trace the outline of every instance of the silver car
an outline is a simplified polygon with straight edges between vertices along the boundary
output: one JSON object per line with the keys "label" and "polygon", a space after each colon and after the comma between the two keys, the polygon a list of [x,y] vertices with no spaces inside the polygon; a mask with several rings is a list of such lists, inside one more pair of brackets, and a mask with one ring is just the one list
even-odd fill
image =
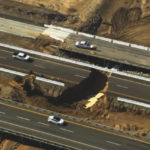
{"label": "silver car", "polygon": [[64,125],[65,122],[63,121],[65,120],[55,116],[49,116],[48,118],[48,122],[53,123],[59,125]]}
{"label": "silver car", "polygon": [[20,52],[15,52],[12,56],[13,58],[25,61],[28,61],[30,58],[30,56],[24,53]]}
{"label": "silver car", "polygon": [[85,41],[77,41],[75,44],[76,47],[87,49],[91,49],[95,50],[96,48],[96,46],[91,44],[89,43],[91,42]]}

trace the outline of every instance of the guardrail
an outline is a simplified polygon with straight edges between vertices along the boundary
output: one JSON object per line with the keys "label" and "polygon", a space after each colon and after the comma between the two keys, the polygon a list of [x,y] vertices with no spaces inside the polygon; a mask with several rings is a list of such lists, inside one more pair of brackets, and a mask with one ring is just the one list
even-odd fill
{"label": "guardrail", "polygon": [[52,146],[61,148],[62,150],[62,148],[66,150],[75,150],[75,148],[69,147],[69,146],[54,142],[55,141],[50,141],[39,137],[37,136],[30,135],[25,133],[14,130],[8,129],[4,127],[1,127],[1,124],[0,127],[0,132],[6,133],[12,135],[27,139],[41,143],[48,145],[52,145]]}
{"label": "guardrail", "polygon": [[[36,76],[36,80],[39,80],[40,81],[49,83],[61,86],[63,86],[64,88],[65,84],[61,82],[48,79]],[[21,76],[24,76],[28,74],[24,73],[12,70],[0,67],[0,71],[1,71],[13,74]]]}
{"label": "guardrail", "polygon": [[44,27],[58,29],[56,30],[60,30],[70,33],[82,35],[88,37],[97,39],[111,43],[118,44],[118,45],[122,45],[130,47],[135,48],[146,51],[150,52],[150,47],[142,46],[144,45],[139,45],[135,44],[122,41],[118,40],[114,40],[114,39],[107,38],[100,36],[96,36],[94,35],[81,32],[75,31],[71,29],[63,27],[61,27],[53,25],[48,25],[44,24]]}
{"label": "guardrail", "polygon": [[117,98],[118,101],[127,103],[132,104],[143,107],[148,108],[150,108],[150,104],[148,104],[141,102],[130,99],[118,97]]}
{"label": "guardrail", "polygon": [[[52,111],[44,109],[29,105],[25,104],[10,100],[2,98],[0,98],[0,101],[8,104],[13,105],[27,109],[31,109],[31,110],[45,114],[47,114],[47,116],[52,115],[57,116],[61,118],[64,118],[67,122],[67,120],[71,120],[77,122],[82,123],[88,126],[93,126],[93,127],[102,129],[107,130],[109,131],[118,133],[134,137],[134,138],[138,138],[132,133],[127,131],[119,130],[109,126],[104,125],[90,121],[86,120],[71,116],[66,115]],[[147,139],[143,137],[140,138],[147,141]]]}
{"label": "guardrail", "polygon": [[37,55],[42,56],[53,59],[60,61],[65,61],[63,62],[71,63],[73,64],[82,66],[95,69],[98,70],[112,73],[120,75],[125,76],[132,78],[138,79],[150,82],[150,78],[140,76],[127,73],[119,71],[118,70],[113,68],[111,69],[106,68],[102,67],[92,64],[77,61],[61,57],[48,54],[42,53],[43,52],[38,52],[36,51],[23,48],[15,46],[2,43],[0,43],[0,46],[12,49],[19,51],[25,52],[26,53],[33,54]]}

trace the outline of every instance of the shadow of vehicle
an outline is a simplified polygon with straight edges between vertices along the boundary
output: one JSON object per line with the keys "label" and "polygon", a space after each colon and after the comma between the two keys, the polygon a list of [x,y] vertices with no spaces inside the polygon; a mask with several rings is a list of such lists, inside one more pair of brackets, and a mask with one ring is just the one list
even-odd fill
{"label": "shadow of vehicle", "polygon": [[32,63],[34,60],[35,59],[31,58],[26,62]]}

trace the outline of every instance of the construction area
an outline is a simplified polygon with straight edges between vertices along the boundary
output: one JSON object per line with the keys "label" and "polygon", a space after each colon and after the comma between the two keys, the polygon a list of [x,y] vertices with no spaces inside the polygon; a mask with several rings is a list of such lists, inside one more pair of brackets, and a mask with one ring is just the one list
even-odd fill
{"label": "construction area", "polygon": [[[23,77],[11,75],[6,73],[0,73],[0,97],[12,100],[53,111],[91,121],[116,128],[117,129],[131,132],[138,137],[142,137],[150,139],[150,111],[131,104],[127,104],[117,101],[117,97],[108,93],[109,81],[111,74],[109,73],[97,71],[93,69],[88,77],[84,79],[81,83],[72,87],[68,87],[67,89],[60,89],[60,87],[48,85],[48,86],[36,81],[36,73],[32,72]],[[31,24],[42,26],[45,24],[54,24],[60,26],[71,28],[75,30],[120,40],[150,47],[149,37],[150,39],[150,0],[81,0],[14,0],[7,1],[0,0],[0,17],[5,17],[22,21]],[[0,31],[0,42],[8,44],[36,50],[42,52],[55,55],[69,57],[64,53],[51,46],[54,45],[61,46],[61,42],[46,36],[38,35],[35,39],[31,38],[23,37]],[[25,145],[6,139],[1,141],[0,150],[42,150],[42,149]]]}

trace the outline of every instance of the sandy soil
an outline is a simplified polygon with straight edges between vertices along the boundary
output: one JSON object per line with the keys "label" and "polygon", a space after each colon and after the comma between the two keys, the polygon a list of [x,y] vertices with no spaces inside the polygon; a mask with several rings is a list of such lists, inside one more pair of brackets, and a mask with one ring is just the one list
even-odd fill
{"label": "sandy soil", "polygon": [[96,27],[98,28],[97,34],[100,35],[118,39],[121,40],[134,43],[141,44],[148,46],[150,46],[149,40],[150,32],[150,28],[149,24],[150,20],[149,18],[150,14],[150,1],[146,0],[136,0],[138,1],[132,0],[104,0],[92,0],[94,1],[89,0],[85,1],[86,0],[47,0],[39,1],[41,0],[36,0],[36,4],[34,0],[16,0],[14,1],[22,2],[27,4],[34,5],[51,9],[55,10],[61,13],[63,13],[69,15],[74,15],[79,19],[75,20],[72,18],[68,20],[63,24],[76,28],[80,28],[83,24],[85,22],[90,24],[91,20],[89,18],[97,15],[102,17],[103,20],[101,25]]}
{"label": "sandy soil", "polygon": [[37,6],[40,6],[52,9],[60,12],[61,13],[68,14],[72,13],[70,14],[78,14],[83,11],[85,10],[82,10],[90,6],[91,9],[93,6],[94,5],[102,1],[103,0],[96,0],[90,1],[92,0],[85,0],[87,1],[83,0],[56,0],[58,1],[54,0],[36,0],[36,2],[35,4],[35,0],[15,0],[15,1],[24,3]]}
{"label": "sandy soil", "polygon": [[14,141],[9,140],[5,140],[1,143],[1,146],[0,150],[43,150],[41,149],[30,146],[26,145],[23,145]]}
{"label": "sandy soil", "polygon": [[[148,0],[91,0],[42,0],[36,0],[36,4],[34,0],[14,0],[16,1],[38,6],[42,8],[48,8],[59,12],[68,15],[72,15],[75,17],[73,21],[71,20],[67,20],[69,23],[64,22],[60,25],[67,25],[72,28],[79,27],[85,22],[90,25],[90,18],[93,16],[101,16],[103,20],[101,25],[97,27],[97,34],[99,35],[117,39],[129,42],[134,43],[150,46],[149,37],[150,39],[150,1]],[[84,109],[85,104],[86,104],[88,99],[84,99],[78,102],[74,103],[69,107],[61,106],[56,106],[48,101],[45,97],[37,96],[31,96],[30,98],[24,95],[22,91],[17,89],[17,91],[7,83],[7,79],[1,76],[0,77],[0,96],[7,98],[14,98],[21,97],[22,102],[36,106],[41,106],[46,109],[48,109],[70,115],[85,118],[83,119],[91,120],[114,127],[120,129],[131,131],[138,135],[144,135],[143,132],[150,133],[150,116],[142,115],[137,115],[133,113],[129,112],[113,112],[107,108],[109,105],[107,99],[107,85],[104,92],[106,95],[92,107],[88,110]],[[37,48],[39,47],[38,42],[42,41],[44,45],[49,45],[49,42],[46,43],[42,40],[38,38],[36,42],[26,38],[21,42],[19,41],[19,37],[13,38],[10,34],[5,35],[1,33],[0,35],[2,43],[6,41],[18,45],[25,47],[27,45],[31,45],[30,48],[41,50],[43,49],[43,47]],[[38,20],[41,16],[38,16]],[[3,92],[7,90],[7,93]],[[150,134],[147,135],[150,137]],[[43,22],[47,19],[43,20]]]}
{"label": "sandy soil", "polygon": [[[22,88],[16,88],[16,85],[15,87],[10,84],[11,83],[10,79],[6,80],[8,78],[1,75],[0,78],[0,96],[5,98],[14,99],[20,98],[20,102],[43,108],[61,113],[89,120],[92,120],[99,123],[114,127],[119,126],[119,129],[130,131],[130,130],[136,133],[140,131],[148,131],[147,134],[150,130],[150,116],[146,115],[140,115],[130,112],[115,112],[110,109],[113,109],[109,106],[110,104],[107,99],[107,90],[109,83],[106,83],[106,85],[104,89],[99,92],[104,93],[104,96],[97,101],[93,106],[88,109],[85,109],[85,105],[88,103],[88,99],[84,99],[77,102],[70,103],[70,107],[69,107],[65,104],[59,105],[54,103],[49,99],[46,98],[48,97],[34,95],[29,97],[25,95]],[[7,90],[7,94],[3,91]],[[133,128],[136,126],[136,129]]]}

